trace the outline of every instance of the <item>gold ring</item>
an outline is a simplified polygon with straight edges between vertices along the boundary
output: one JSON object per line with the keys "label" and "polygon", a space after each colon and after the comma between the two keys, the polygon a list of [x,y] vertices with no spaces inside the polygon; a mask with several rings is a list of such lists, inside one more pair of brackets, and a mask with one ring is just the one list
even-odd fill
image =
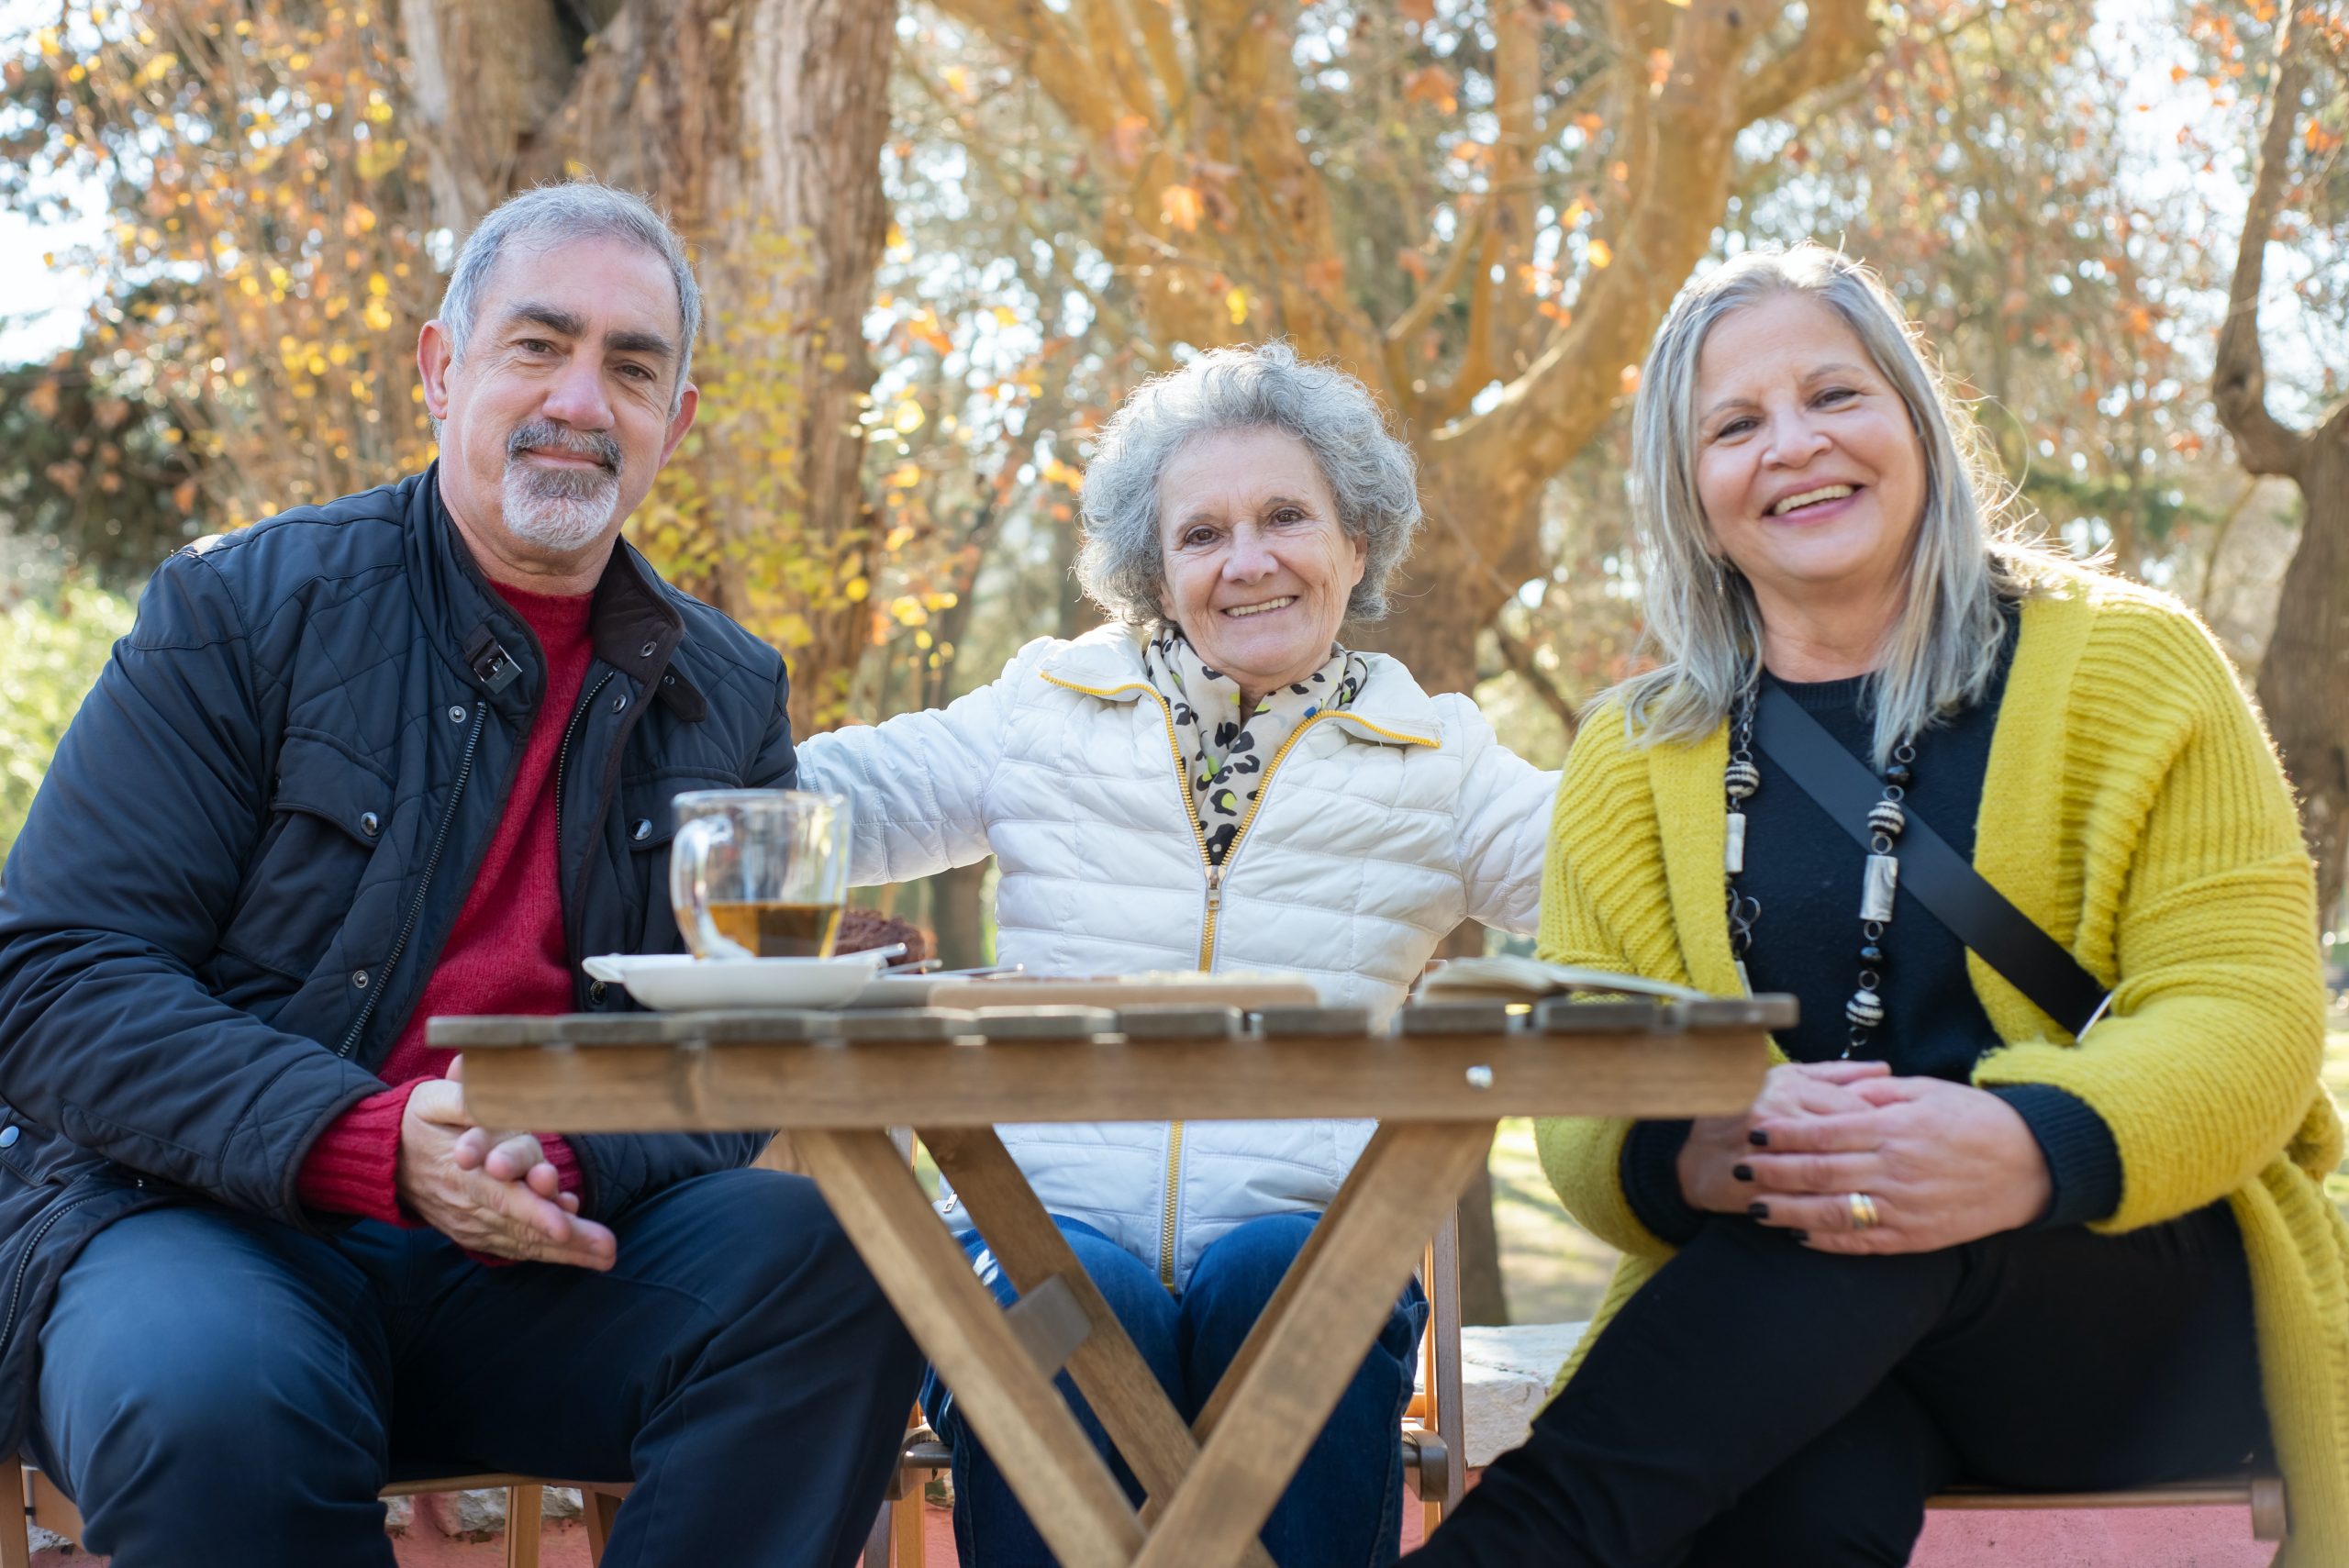
{"label": "gold ring", "polygon": [[1855,1192],[1848,1195],[1846,1198],[1852,1230],[1865,1231],[1874,1228],[1879,1223],[1879,1215],[1876,1200],[1867,1194]]}

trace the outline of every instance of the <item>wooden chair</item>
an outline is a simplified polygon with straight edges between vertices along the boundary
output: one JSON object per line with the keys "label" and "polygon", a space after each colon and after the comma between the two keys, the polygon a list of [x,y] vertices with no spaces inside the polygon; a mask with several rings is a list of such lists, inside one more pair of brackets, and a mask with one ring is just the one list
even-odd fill
{"label": "wooden chair", "polygon": [[[502,1488],[507,1492],[506,1568],[540,1568],[544,1486],[577,1485],[589,1533],[589,1562],[599,1563],[612,1521],[629,1488],[626,1484],[575,1484],[500,1473],[453,1473],[435,1467],[413,1467],[381,1490],[384,1499],[431,1493]],[[79,1543],[84,1526],[75,1505],[38,1468],[20,1460],[24,1519],[17,1525],[0,1523],[0,1568],[30,1568],[30,1527],[36,1525]]]}
{"label": "wooden chair", "polygon": [[1928,1499],[1927,1507],[1942,1509],[2085,1509],[2201,1507],[2249,1507],[2254,1540],[2280,1543],[2289,1537],[2288,1500],[2283,1478],[2272,1467],[2252,1469],[2206,1478],[2106,1492],[2067,1493],[2009,1493],[1972,1486],[1958,1487]]}
{"label": "wooden chair", "polygon": [[[1421,1372],[1399,1433],[1405,1472],[1422,1505],[1424,1529],[1431,1533],[1447,1509],[1457,1505],[1465,1489],[1458,1223],[1456,1209],[1427,1248],[1419,1275],[1431,1309],[1421,1344]],[[952,1452],[915,1411],[883,1509],[865,1547],[864,1568],[891,1568],[894,1554],[895,1568],[926,1568],[921,1511],[923,1481],[951,1466]]]}

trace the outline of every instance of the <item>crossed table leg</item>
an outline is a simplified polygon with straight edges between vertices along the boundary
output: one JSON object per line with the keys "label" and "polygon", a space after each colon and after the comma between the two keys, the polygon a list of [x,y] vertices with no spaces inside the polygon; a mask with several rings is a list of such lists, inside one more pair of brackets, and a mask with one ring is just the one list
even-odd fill
{"label": "crossed table leg", "polygon": [[[1237,1563],[1270,1568],[1257,1533],[1378,1334],[1426,1244],[1489,1146],[1494,1123],[1484,1120],[1382,1124],[1195,1425],[1187,1429],[991,1129],[921,1132],[1021,1297],[1009,1311],[996,1306],[885,1132],[799,1129],[794,1140],[852,1240],[955,1396],[1045,1540],[1066,1568],[1205,1568]],[[1052,1383],[1064,1365],[1150,1497],[1139,1517]]]}

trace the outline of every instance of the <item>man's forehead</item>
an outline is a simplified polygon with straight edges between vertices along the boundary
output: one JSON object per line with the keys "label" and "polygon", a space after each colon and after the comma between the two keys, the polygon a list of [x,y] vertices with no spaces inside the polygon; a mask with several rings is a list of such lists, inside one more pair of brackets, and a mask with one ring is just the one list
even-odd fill
{"label": "man's forehead", "polygon": [[641,247],[601,236],[540,244],[510,244],[500,256],[484,292],[483,316],[488,323],[502,322],[528,306],[532,317],[543,320],[551,314],[576,319],[567,329],[580,335],[623,331],[655,333],[674,343],[683,328],[675,282],[664,260]]}

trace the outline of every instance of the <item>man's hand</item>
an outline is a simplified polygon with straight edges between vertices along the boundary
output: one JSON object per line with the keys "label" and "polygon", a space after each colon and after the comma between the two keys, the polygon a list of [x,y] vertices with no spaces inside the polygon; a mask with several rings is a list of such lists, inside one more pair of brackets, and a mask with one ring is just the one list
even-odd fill
{"label": "man's hand", "polygon": [[400,1201],[420,1219],[473,1252],[518,1260],[565,1263],[602,1271],[613,1266],[617,1240],[607,1227],[576,1217],[576,1197],[560,1193],[557,1173],[531,1134],[495,1134],[474,1125],[464,1107],[458,1067],[452,1064],[451,1078],[418,1084],[409,1097],[402,1125],[396,1186]]}
{"label": "man's hand", "polygon": [[1851,1087],[1865,1080],[1882,1080],[1890,1069],[1882,1062],[1840,1061],[1814,1063],[1783,1063],[1770,1069],[1762,1092],[1744,1114],[1696,1119],[1676,1167],[1684,1196],[1692,1207],[1702,1211],[1743,1214],[1759,1195],[1751,1184],[1752,1157],[1759,1151],[1749,1135],[1763,1122],[1776,1125],[1790,1118],[1863,1112],[1870,1104]]}
{"label": "man's hand", "polygon": [[[2053,1186],[2043,1156],[2026,1122],[2005,1100],[1978,1088],[1932,1078],[1891,1076],[1853,1085],[1868,1106],[1856,1112],[1761,1118],[1756,1123],[1768,1143],[1745,1162],[1754,1177],[1747,1190],[1768,1209],[1763,1224],[1807,1231],[1809,1246],[1849,1254],[1935,1251],[2032,1223],[2047,1208]],[[1849,1196],[1866,1193],[1875,1202],[1877,1223],[1865,1231],[1854,1229]]]}

